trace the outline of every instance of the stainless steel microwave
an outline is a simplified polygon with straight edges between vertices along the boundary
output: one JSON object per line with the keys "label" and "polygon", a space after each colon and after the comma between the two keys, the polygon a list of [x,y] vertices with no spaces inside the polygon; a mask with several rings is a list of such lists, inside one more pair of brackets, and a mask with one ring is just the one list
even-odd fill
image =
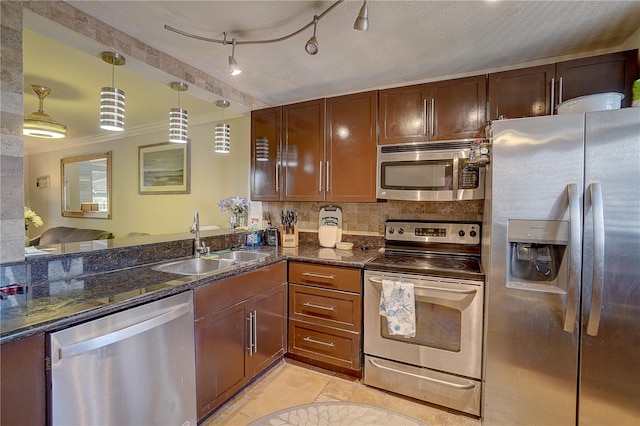
{"label": "stainless steel microwave", "polygon": [[377,198],[393,200],[433,201],[451,201],[484,199],[485,175],[485,169],[468,163],[473,141],[451,141],[449,142],[423,142],[392,145],[379,145],[377,152]]}

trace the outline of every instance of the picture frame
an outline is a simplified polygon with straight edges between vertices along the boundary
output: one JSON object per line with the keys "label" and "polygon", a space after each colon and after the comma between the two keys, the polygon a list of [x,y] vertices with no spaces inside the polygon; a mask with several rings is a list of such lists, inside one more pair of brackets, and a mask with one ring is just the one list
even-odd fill
{"label": "picture frame", "polygon": [[186,194],[190,193],[190,142],[183,144],[166,142],[138,147],[138,168],[139,194],[143,195],[164,194]]}
{"label": "picture frame", "polygon": [[50,184],[50,177],[51,176],[48,175],[44,176],[40,176],[36,178],[36,188],[42,189],[49,188]]}

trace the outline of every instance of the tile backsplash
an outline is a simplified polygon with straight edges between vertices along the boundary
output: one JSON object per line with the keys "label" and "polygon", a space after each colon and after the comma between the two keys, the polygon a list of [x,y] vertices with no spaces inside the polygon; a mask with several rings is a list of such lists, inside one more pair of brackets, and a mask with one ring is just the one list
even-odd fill
{"label": "tile backsplash", "polygon": [[[388,219],[408,219],[458,221],[481,221],[483,212],[483,200],[447,202],[431,202],[397,201],[390,200],[385,202],[367,203],[334,203],[342,209],[343,234],[377,235],[382,236],[384,232],[384,222]],[[263,202],[263,212],[269,214],[274,226],[280,225],[280,210],[294,210],[298,212],[298,223],[300,231],[317,231],[319,226],[319,212],[322,207],[333,203],[323,202]]]}

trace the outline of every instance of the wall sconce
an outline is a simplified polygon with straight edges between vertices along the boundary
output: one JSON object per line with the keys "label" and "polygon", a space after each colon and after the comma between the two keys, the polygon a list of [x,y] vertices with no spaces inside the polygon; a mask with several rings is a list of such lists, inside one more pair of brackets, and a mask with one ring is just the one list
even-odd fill
{"label": "wall sconce", "polygon": [[184,109],[180,108],[180,93],[188,90],[188,86],[186,83],[178,82],[171,82],[169,85],[172,89],[178,92],[178,108],[170,108],[169,119],[169,142],[176,143],[188,143],[188,112]]}
{"label": "wall sconce", "polygon": [[[214,152],[219,153],[230,153],[230,128],[229,124],[220,123],[216,125],[214,131]],[[230,106],[229,102],[225,100],[217,100],[214,104],[222,109],[222,121],[224,121],[224,110]]]}
{"label": "wall sconce", "polygon": [[113,52],[102,52],[101,56],[102,60],[112,65],[112,87],[101,87],[100,104],[100,128],[109,131],[124,131],[125,109],[125,92],[115,87],[114,82],[115,66],[120,66],[126,64],[126,59],[120,54]]}
{"label": "wall sconce", "polygon": [[31,85],[32,89],[39,99],[39,107],[38,111],[30,113],[23,121],[23,135],[42,138],[64,138],[67,133],[67,127],[53,120],[49,115],[45,113],[43,108],[44,98],[51,93],[51,89],[40,85]]}

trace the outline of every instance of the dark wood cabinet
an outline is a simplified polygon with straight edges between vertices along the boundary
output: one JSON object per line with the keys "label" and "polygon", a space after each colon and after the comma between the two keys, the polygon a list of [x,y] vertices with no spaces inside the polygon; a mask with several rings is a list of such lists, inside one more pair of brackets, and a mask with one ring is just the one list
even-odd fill
{"label": "dark wood cabinet", "polygon": [[255,201],[278,201],[280,197],[280,166],[282,111],[282,107],[275,107],[266,109],[251,111],[251,117],[251,199]]}
{"label": "dark wood cabinet", "polygon": [[196,392],[199,420],[209,414],[246,385],[252,379],[284,355],[286,346],[287,294],[287,265],[285,261],[261,269],[197,288],[194,294],[196,362]]}
{"label": "dark wood cabinet", "polygon": [[617,92],[624,93],[625,97],[622,102],[623,107],[630,106],[632,97],[631,87],[638,74],[638,49],[573,60],[556,63],[557,97],[557,104],[576,97],[605,92]]}
{"label": "dark wood cabinet", "polygon": [[360,269],[346,267],[314,264],[291,261],[289,265],[289,332],[288,353],[312,363],[319,362],[324,368],[330,368],[358,375],[362,366],[361,334],[362,328],[362,273]]}
{"label": "dark wood cabinet", "polygon": [[325,174],[327,178],[325,183],[326,201],[347,202],[376,202],[376,154],[377,132],[377,91],[359,93],[326,99],[326,130],[327,140],[325,158]]}
{"label": "dark wood cabinet", "polygon": [[486,118],[486,75],[476,76],[382,90],[379,91],[379,123],[380,129],[379,144],[391,144],[411,142],[462,139],[483,137]]}
{"label": "dark wood cabinet", "polygon": [[1,417],[3,425],[27,426],[46,425],[46,406],[47,402],[45,380],[45,334],[39,334],[22,339],[2,344],[0,348],[0,406],[2,410]]}
{"label": "dark wood cabinet", "polygon": [[289,201],[324,201],[325,179],[323,172],[325,167],[324,160],[325,134],[325,99],[320,99],[283,106],[283,150],[282,157],[283,179],[283,195],[281,199]]}
{"label": "dark wood cabinet", "polygon": [[551,94],[555,73],[555,65],[552,64],[489,74],[489,120],[495,120],[500,117],[511,118],[531,117],[551,114],[552,109]]}
{"label": "dark wood cabinet", "polygon": [[519,69],[489,74],[489,119],[494,120],[502,116],[509,118],[518,118],[554,114],[559,103],[576,97],[608,92],[624,93],[625,97],[622,101],[622,107],[631,106],[632,85],[638,74],[638,49],[626,51],[560,62],[553,64]]}

